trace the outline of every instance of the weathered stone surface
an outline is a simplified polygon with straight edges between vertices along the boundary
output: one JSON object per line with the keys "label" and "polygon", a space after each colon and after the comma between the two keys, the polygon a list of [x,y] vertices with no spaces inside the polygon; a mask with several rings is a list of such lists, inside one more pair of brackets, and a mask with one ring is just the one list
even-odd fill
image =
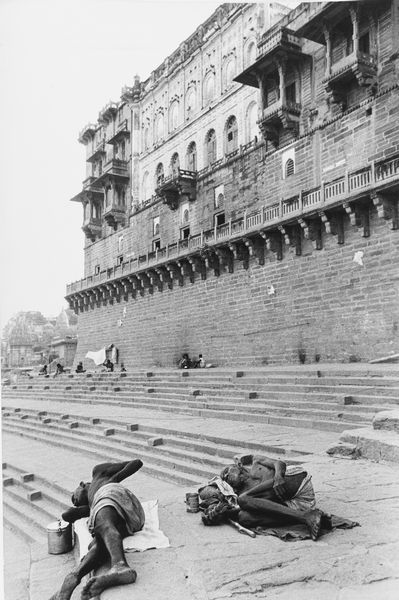
{"label": "weathered stone surface", "polygon": [[340,457],[356,459],[359,458],[360,454],[359,450],[355,444],[343,443],[339,443],[327,449],[327,454],[334,456],[340,456]]}
{"label": "weathered stone surface", "polygon": [[397,410],[383,411],[376,414],[373,420],[373,428],[376,430],[385,430],[394,431],[399,434],[399,409],[395,409]]}

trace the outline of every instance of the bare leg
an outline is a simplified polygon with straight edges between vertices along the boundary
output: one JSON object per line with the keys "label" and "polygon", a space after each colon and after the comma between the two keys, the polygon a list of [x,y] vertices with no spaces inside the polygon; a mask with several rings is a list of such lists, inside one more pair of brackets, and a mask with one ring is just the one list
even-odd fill
{"label": "bare leg", "polygon": [[299,512],[279,503],[263,498],[254,498],[250,496],[241,495],[238,500],[241,509],[245,511],[244,520],[248,514],[257,513],[253,516],[259,517],[257,524],[265,526],[268,519],[274,519],[274,525],[280,525],[287,524],[291,522],[305,524],[308,528],[312,539],[316,540],[319,536],[321,525],[322,512],[316,509],[306,512]]}
{"label": "bare leg", "polygon": [[106,561],[107,554],[101,543],[96,540],[94,540],[90,546],[87,554],[82,559],[77,568],[66,576],[60,590],[49,599],[52,600],[70,600],[73,592],[79,584],[84,576],[93,570],[101,566]]}
{"label": "bare leg", "polygon": [[124,553],[122,540],[127,534],[125,524],[113,507],[108,506],[101,509],[97,514],[95,526],[95,532],[96,536],[101,538],[109,554],[111,561],[111,568],[107,573],[95,576],[90,579],[84,587],[81,598],[85,600],[98,596],[107,588],[119,585],[123,585],[136,582],[137,572],[128,566]]}

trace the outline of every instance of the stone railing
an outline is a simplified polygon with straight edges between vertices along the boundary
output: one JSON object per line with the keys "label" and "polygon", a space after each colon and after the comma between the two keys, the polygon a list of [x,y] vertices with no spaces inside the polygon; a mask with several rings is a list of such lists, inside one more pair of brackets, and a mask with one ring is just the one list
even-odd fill
{"label": "stone railing", "polygon": [[279,46],[290,45],[300,49],[300,38],[292,31],[288,29],[280,27],[277,31],[272,31],[264,35],[258,45],[258,57],[264,56],[266,55]]}
{"label": "stone railing", "polygon": [[216,246],[223,241],[238,239],[257,232],[275,228],[277,223],[281,223],[302,217],[318,211],[323,211],[338,205],[344,201],[348,202],[365,193],[370,192],[380,184],[399,181],[399,155],[379,162],[374,163],[352,172],[348,172],[343,176],[331,182],[325,182],[321,185],[308,191],[301,192],[297,195],[263,207],[259,210],[249,214],[245,213],[240,217],[206,231],[202,231],[184,240],[178,240],[158,250],[147,253],[115,266],[70,284],[66,287],[68,295],[120,277],[140,271],[154,265],[160,265],[178,257],[183,257],[209,246]]}
{"label": "stone railing", "polygon": [[364,65],[369,68],[375,70],[377,69],[376,59],[371,55],[363,52],[357,51],[359,52],[354,52],[342,58],[338,61],[332,64],[331,63],[330,71],[323,79],[323,83],[326,83],[330,80],[347,71],[351,69],[357,65]]}

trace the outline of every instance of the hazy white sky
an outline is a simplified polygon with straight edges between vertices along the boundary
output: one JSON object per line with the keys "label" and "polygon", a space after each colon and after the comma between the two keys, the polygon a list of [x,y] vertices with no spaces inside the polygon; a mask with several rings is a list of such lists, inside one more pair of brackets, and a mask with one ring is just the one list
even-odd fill
{"label": "hazy white sky", "polygon": [[1,240],[1,319],[3,324],[16,312],[22,310],[39,310],[47,316],[54,316],[64,305],[65,284],[83,276],[83,256],[82,209],[80,204],[69,202],[70,198],[79,192],[85,175],[85,147],[77,142],[78,131],[88,122],[95,122],[99,111],[110,100],[118,101],[122,85],[132,85],[135,73],[143,79],[209,16],[221,2],[201,0],[142,2],[135,0],[0,0],[0,78],[2,89],[0,98]]}

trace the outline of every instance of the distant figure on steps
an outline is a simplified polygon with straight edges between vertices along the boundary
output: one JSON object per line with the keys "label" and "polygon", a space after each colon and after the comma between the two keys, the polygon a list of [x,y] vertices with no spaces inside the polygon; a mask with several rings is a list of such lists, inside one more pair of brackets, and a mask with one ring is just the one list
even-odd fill
{"label": "distant figure on steps", "polygon": [[83,367],[83,363],[81,362],[79,362],[76,368],[76,373],[84,373],[85,371]]}
{"label": "distant figure on steps", "polygon": [[107,369],[108,372],[113,372],[114,370],[114,363],[108,358],[104,363],[104,365]]}

